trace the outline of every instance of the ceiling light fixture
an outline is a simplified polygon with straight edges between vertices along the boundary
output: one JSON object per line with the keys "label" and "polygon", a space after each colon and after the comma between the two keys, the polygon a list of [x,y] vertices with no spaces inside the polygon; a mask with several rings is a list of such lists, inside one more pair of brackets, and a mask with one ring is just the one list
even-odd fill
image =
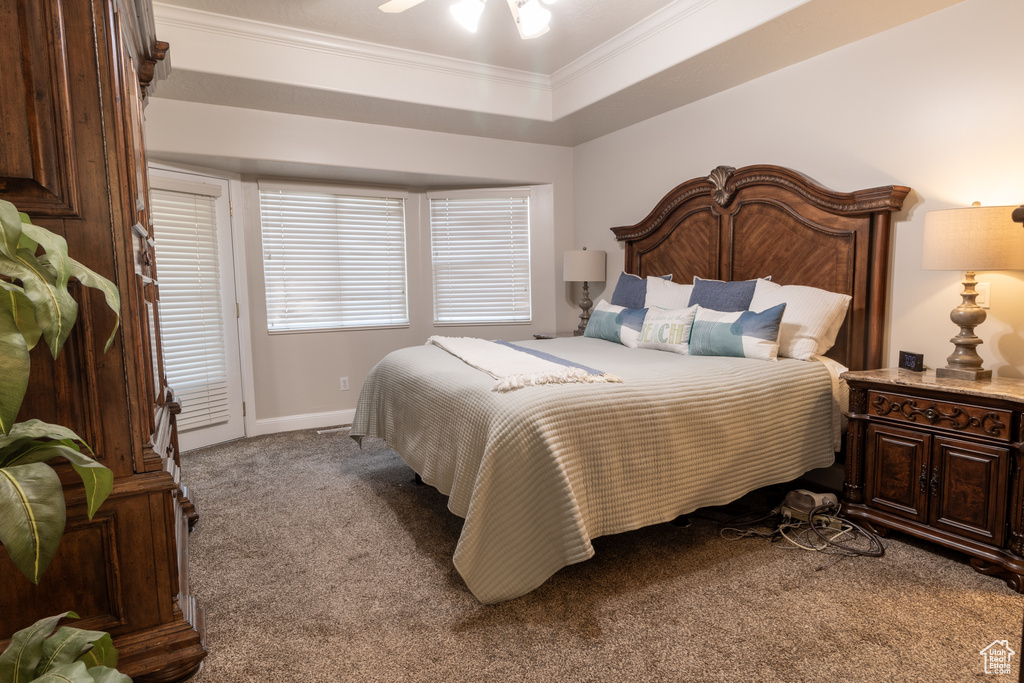
{"label": "ceiling light fixture", "polygon": [[[548,32],[551,12],[540,5],[540,0],[507,0],[518,30],[522,39],[531,39]],[[486,0],[459,0],[449,8],[453,16],[465,29],[473,33],[477,31]],[[394,14],[403,12],[424,2],[426,0],[389,0],[378,7],[382,12]],[[551,4],[557,0],[543,0],[544,4]]]}
{"label": "ceiling light fixture", "polygon": [[481,14],[484,8],[484,0],[461,0],[456,4],[451,6],[450,11],[455,18],[464,28],[473,33],[477,31]]}
{"label": "ceiling light fixture", "polygon": [[541,6],[539,0],[508,0],[510,8],[513,12],[520,35],[522,39],[531,39],[548,32],[551,15],[550,11]]}

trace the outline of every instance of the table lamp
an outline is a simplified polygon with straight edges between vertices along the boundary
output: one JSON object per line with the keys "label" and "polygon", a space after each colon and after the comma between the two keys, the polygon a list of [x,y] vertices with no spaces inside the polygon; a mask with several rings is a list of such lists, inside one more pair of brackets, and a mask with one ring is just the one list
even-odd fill
{"label": "table lamp", "polygon": [[581,250],[568,251],[564,253],[563,266],[563,281],[568,282],[583,282],[583,290],[579,305],[582,310],[579,327],[574,332],[575,336],[583,335],[590,317],[590,309],[593,303],[589,297],[588,282],[604,282],[606,273],[606,253],[602,251],[588,250],[585,247]]}
{"label": "table lamp", "polygon": [[951,312],[951,320],[960,327],[960,332],[950,340],[955,346],[954,353],[947,358],[947,367],[936,369],[936,376],[969,380],[989,380],[993,371],[982,369],[982,360],[975,348],[983,342],[974,333],[974,328],[984,322],[987,316],[985,310],[976,304],[975,271],[1012,270],[1024,269],[1024,229],[1014,224],[1011,216],[1016,206],[983,207],[976,203],[971,207],[934,211],[925,213],[922,264],[922,268],[928,270],[960,270],[966,273],[963,283],[962,303]]}

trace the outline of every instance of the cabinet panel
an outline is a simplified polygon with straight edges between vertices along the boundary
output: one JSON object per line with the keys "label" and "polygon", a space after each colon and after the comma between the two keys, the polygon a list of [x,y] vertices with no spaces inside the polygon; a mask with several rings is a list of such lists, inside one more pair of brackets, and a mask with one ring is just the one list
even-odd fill
{"label": "cabinet panel", "polygon": [[[123,623],[125,602],[119,575],[117,517],[117,505],[108,503],[90,520],[72,510],[60,545],[50,565],[42,576],[39,585],[34,585],[20,573],[5,553],[0,556],[0,573],[5,579],[0,585],[0,603],[10,612],[0,620],[0,632],[7,633],[63,610],[73,610],[84,618],[74,623],[77,628],[109,630]],[[16,625],[10,617],[17,614],[19,621]],[[55,603],[62,604],[63,608],[56,608]]]}
{"label": "cabinet panel", "polygon": [[927,517],[928,464],[931,441],[930,435],[889,426],[870,425],[867,434],[867,470],[866,495],[870,504],[911,519],[925,521]]}
{"label": "cabinet panel", "polygon": [[931,504],[930,525],[997,545],[1002,544],[1005,528],[1005,498],[1008,485],[1007,476],[1010,453],[1005,449],[938,437],[934,446],[933,468],[938,486]]}
{"label": "cabinet panel", "polygon": [[0,147],[0,191],[6,199],[34,216],[73,217],[78,215],[78,180],[74,163],[70,101],[68,85],[68,62],[64,41],[51,28],[63,25],[62,6],[58,0],[4,0],[0,5],[0,25],[5,26],[0,44],[0,55],[5,71],[3,96],[0,100],[0,119],[3,123],[3,143]]}

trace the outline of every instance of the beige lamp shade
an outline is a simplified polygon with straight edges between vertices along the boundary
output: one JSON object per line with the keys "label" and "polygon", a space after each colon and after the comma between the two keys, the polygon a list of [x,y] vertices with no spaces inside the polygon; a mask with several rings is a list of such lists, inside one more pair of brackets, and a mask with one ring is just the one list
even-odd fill
{"label": "beige lamp shade", "polygon": [[563,280],[567,282],[604,282],[606,277],[606,252],[602,251],[584,249],[565,252],[563,262]]}
{"label": "beige lamp shade", "polygon": [[923,243],[922,269],[932,270],[985,271],[1024,269],[1024,228],[1014,223],[1011,217],[1016,206],[991,207],[973,206],[962,208],[926,212],[925,217]]}

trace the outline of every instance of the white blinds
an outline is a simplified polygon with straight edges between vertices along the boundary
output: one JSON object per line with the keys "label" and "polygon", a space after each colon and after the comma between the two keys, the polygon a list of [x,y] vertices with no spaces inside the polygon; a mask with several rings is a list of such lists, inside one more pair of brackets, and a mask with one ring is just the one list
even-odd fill
{"label": "white blinds", "polygon": [[269,331],[293,331],[409,324],[406,292],[405,199],[400,196],[368,196],[307,190],[267,184],[260,182],[260,202],[268,324]]}
{"label": "white blinds", "polygon": [[182,412],[178,417],[179,432],[226,422],[229,417],[227,361],[225,356],[224,315],[222,308],[215,203],[219,187],[200,183],[189,183],[194,191],[175,191],[153,188],[151,194],[153,224],[160,290],[160,318],[165,368],[169,383],[182,403]]}
{"label": "white blinds", "polygon": [[434,299],[434,321],[438,323],[488,323],[529,321],[531,317],[529,238],[529,197],[526,193],[506,190],[498,194],[491,193],[460,196],[429,196]]}

